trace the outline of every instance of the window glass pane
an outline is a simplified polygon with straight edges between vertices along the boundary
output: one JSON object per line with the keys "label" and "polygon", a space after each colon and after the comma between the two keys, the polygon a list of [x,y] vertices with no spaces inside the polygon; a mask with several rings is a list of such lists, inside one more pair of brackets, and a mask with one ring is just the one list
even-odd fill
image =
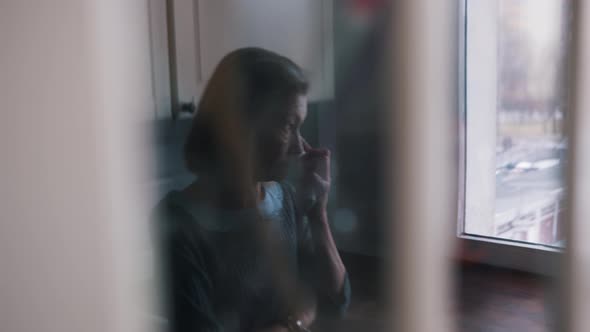
{"label": "window glass pane", "polygon": [[[475,79],[496,80],[495,153],[495,196],[493,207],[493,219],[482,218],[477,220],[473,218],[466,218],[466,232],[481,235],[555,246],[563,246],[564,236],[560,222],[563,216],[566,155],[567,142],[564,132],[566,109],[566,78],[569,0],[500,0],[495,2],[497,18],[493,21],[495,36],[491,35],[488,43],[496,43],[496,61],[489,67],[495,67],[495,75],[477,75],[485,70],[477,69],[470,71]],[[466,62],[478,55],[467,47]],[[467,116],[481,116],[467,104]],[[467,10],[467,20],[476,19],[477,13]],[[469,223],[488,223],[483,227],[470,227]],[[467,155],[467,163],[475,162]],[[472,25],[468,25],[467,35],[473,32],[469,30]],[[468,82],[466,88],[468,96],[470,87]],[[468,140],[467,144],[479,144]]]}

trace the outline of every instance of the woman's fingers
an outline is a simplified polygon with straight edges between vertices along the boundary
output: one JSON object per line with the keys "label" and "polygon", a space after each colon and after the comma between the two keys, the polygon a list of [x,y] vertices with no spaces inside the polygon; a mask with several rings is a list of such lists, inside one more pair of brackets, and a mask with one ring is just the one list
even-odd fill
{"label": "woman's fingers", "polygon": [[313,150],[313,149],[309,143],[302,137],[301,136],[301,140],[304,152],[306,152],[306,153],[312,150]]}
{"label": "woman's fingers", "polygon": [[302,160],[303,165],[303,169],[308,172],[316,172],[322,176],[327,179],[330,177],[330,154],[328,150],[323,149],[320,151],[316,151],[308,153]]}
{"label": "woman's fingers", "polygon": [[327,149],[313,149],[308,151],[302,156],[302,160],[304,161],[317,159],[324,158],[324,157],[329,158],[330,156],[330,151]]}
{"label": "woman's fingers", "polygon": [[316,187],[316,191],[325,192],[326,188],[330,186],[330,150],[323,148],[312,148],[302,136],[302,145],[306,153],[301,158],[303,169],[307,179],[313,183],[312,187]]}
{"label": "woman's fingers", "polygon": [[314,148],[302,137],[301,136],[301,141],[303,149],[305,153],[303,157],[330,155],[330,151],[328,149],[322,148]]}
{"label": "woman's fingers", "polygon": [[313,175],[314,181],[319,188],[320,189],[325,189],[325,187],[329,185],[329,180],[326,179],[317,173],[313,173]]}

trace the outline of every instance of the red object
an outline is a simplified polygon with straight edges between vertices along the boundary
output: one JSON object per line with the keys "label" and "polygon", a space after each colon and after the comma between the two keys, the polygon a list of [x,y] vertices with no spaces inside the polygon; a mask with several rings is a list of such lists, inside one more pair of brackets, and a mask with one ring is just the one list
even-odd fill
{"label": "red object", "polygon": [[382,5],[384,1],[382,0],[352,0],[353,4],[352,4],[354,9],[360,11],[373,11],[377,9]]}

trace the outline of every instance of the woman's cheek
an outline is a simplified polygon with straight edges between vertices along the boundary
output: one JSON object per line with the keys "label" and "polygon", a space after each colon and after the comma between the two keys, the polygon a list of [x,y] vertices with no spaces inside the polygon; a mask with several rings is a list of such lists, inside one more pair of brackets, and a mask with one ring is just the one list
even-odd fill
{"label": "woman's cheek", "polygon": [[284,158],[288,149],[288,138],[283,134],[279,132],[270,133],[261,137],[259,144],[260,150],[264,160],[271,161],[276,161]]}
{"label": "woman's cheek", "polygon": [[278,159],[282,159],[286,157],[289,145],[289,134],[282,130],[276,134],[274,139],[272,140],[274,143],[275,148],[273,149],[276,153],[275,158]]}

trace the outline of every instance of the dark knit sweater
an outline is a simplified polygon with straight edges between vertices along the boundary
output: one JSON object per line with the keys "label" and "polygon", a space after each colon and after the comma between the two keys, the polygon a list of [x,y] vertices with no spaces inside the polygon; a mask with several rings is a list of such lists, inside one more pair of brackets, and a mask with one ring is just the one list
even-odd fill
{"label": "dark knit sweater", "polygon": [[192,203],[181,192],[172,191],[156,207],[156,222],[164,268],[165,294],[168,301],[168,316],[172,332],[204,331],[255,331],[261,328],[282,323],[295,311],[304,289],[312,291],[317,299],[320,313],[343,314],[350,300],[350,285],[347,276],[340,297],[336,299],[323,296],[321,290],[316,287],[313,274],[314,252],[310,229],[305,219],[300,216],[295,205],[292,190],[288,185],[273,183],[265,187],[266,197],[257,209],[233,211],[214,209],[205,205]]}

